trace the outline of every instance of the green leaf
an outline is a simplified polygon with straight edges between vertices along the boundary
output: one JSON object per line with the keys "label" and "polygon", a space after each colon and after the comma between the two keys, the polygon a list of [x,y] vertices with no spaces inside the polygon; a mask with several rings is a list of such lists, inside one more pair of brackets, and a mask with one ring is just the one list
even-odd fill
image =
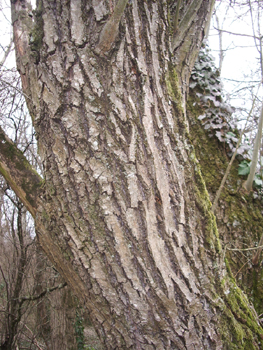
{"label": "green leaf", "polygon": [[262,187],[263,182],[262,179],[256,177],[254,180],[255,186],[258,187]]}
{"label": "green leaf", "polygon": [[248,175],[250,172],[250,163],[248,163],[248,162],[244,160],[244,161],[241,162],[238,167],[238,175]]}
{"label": "green leaf", "polygon": [[228,135],[232,137],[235,137],[236,139],[236,135],[232,132],[227,132],[227,136]]}

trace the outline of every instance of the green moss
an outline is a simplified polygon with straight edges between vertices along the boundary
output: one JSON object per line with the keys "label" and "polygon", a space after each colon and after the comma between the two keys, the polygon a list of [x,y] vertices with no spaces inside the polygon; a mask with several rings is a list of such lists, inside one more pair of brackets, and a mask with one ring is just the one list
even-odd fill
{"label": "green moss", "polygon": [[206,241],[211,249],[215,249],[218,253],[222,250],[218,232],[215,217],[211,210],[212,205],[209,196],[204,179],[201,172],[200,166],[196,158],[194,151],[191,151],[190,158],[192,160],[194,169],[195,183],[194,187],[195,191],[195,195],[196,203],[201,211],[205,220],[205,235]]}
{"label": "green moss", "polygon": [[175,67],[171,64],[169,64],[168,69],[168,73],[166,77],[166,83],[167,89],[171,99],[180,106],[181,111],[182,113],[184,112],[182,108],[182,99],[181,90],[179,85],[178,78]]}
{"label": "green moss", "polygon": [[183,117],[184,113],[183,107],[181,90],[179,84],[179,82],[176,70],[174,66],[170,63],[168,66],[168,72],[166,76],[165,81],[168,93],[171,100],[176,105],[176,109],[179,113],[180,114],[178,115]]}
{"label": "green moss", "polygon": [[[227,322],[223,323],[226,327],[223,333],[224,334],[232,337],[233,349],[259,349],[258,345],[258,339],[263,339],[263,332],[262,328],[258,325],[252,312],[248,305],[249,305],[247,298],[236,284],[234,280],[231,280],[228,289],[225,293],[225,301],[228,306],[225,311],[223,317],[225,317]],[[231,324],[231,331],[229,335],[229,324]]]}
{"label": "green moss", "polygon": [[35,22],[34,20],[34,25],[32,30],[30,34],[30,45],[32,52],[32,54],[37,62],[39,61],[40,55],[40,50],[42,46],[44,34],[44,28],[43,30],[44,25],[43,18],[42,19],[43,12],[43,8],[42,1],[38,1],[38,5],[37,9],[33,11]]}
{"label": "green moss", "polygon": [[263,304],[262,300],[263,292],[263,271],[262,266],[261,266],[254,268],[252,273],[253,279],[253,286],[251,295],[251,299],[253,302],[254,306],[258,313],[258,314],[262,314],[263,312]]}
{"label": "green moss", "polygon": [[224,299],[218,298],[217,306],[221,312],[221,318],[218,324],[222,337],[223,343],[228,344],[226,349],[248,350],[252,349],[259,350],[261,347],[260,343],[263,338],[263,331],[256,321],[253,313],[246,296],[237,285],[232,275],[230,266],[228,260],[226,260],[226,265],[228,274],[220,281],[221,286],[220,289]]}
{"label": "green moss", "polygon": [[[263,330],[257,323],[255,320],[255,316],[250,309],[248,300],[236,283],[231,271],[231,267],[227,259],[226,264],[228,274],[222,279],[220,281],[221,285],[220,289],[221,291],[220,295],[224,295],[224,300],[218,298],[219,301],[217,306],[221,311],[221,318],[218,324],[222,335],[223,343],[228,344],[227,350],[248,350],[252,349],[257,350],[260,348],[259,343],[262,338],[263,340]],[[221,247],[214,215],[210,214],[211,203],[209,199],[205,184],[199,170],[197,170],[196,175],[197,179],[196,192],[200,208],[201,206],[207,222],[205,232],[207,242],[212,248],[215,247],[220,253]]]}

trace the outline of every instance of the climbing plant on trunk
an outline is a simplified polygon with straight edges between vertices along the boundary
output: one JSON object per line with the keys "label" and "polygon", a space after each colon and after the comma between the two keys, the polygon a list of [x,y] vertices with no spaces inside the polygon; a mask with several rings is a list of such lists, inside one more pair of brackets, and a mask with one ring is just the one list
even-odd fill
{"label": "climbing plant on trunk", "polygon": [[[37,136],[39,153],[44,167],[44,181],[38,177],[25,159],[21,160],[13,143],[1,132],[0,155],[1,172],[33,215],[40,244],[74,292],[83,300],[105,349],[194,349],[198,347],[208,349],[259,349],[263,333],[250,309],[246,298],[236,286],[225,266],[211,205],[193,148],[189,140],[185,102],[190,74],[208,25],[213,6],[213,0],[175,2],[153,1],[108,1],[104,0],[70,1],[38,1],[33,20],[29,1],[12,0],[12,17],[18,69],[20,73],[24,92]],[[23,171],[29,181],[23,182]]]}

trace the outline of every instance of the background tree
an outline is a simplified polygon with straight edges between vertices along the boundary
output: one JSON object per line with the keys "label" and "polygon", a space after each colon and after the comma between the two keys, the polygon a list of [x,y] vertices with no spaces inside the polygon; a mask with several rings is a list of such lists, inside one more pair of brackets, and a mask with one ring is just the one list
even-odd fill
{"label": "background tree", "polygon": [[[84,6],[80,1],[54,2],[39,1],[33,23],[30,8],[27,1],[12,1],[12,17],[18,65],[25,95],[37,135],[39,151],[43,165],[44,183],[1,130],[1,172],[34,217],[39,240],[44,250],[77,295],[83,299],[98,333],[106,348],[162,349],[192,349],[196,347],[259,349],[262,332],[245,298],[225,268],[217,230],[206,188],[189,138],[185,100],[189,84],[189,77],[212,13],[213,1],[192,1],[172,3],[145,1],[128,3],[120,0],[117,4],[104,1],[87,2]],[[176,18],[176,23],[171,23],[170,18]]]}

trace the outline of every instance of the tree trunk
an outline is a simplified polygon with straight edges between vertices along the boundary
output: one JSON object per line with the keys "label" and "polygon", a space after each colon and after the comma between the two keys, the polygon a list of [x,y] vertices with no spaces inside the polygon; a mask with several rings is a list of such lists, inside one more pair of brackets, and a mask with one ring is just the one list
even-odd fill
{"label": "tree trunk", "polygon": [[[47,350],[55,350],[59,349],[74,350],[76,349],[76,337],[74,328],[77,306],[76,298],[72,294],[69,288],[67,286],[61,289],[59,288],[46,295],[37,302],[37,324],[39,331],[40,337],[44,340]],[[51,288],[60,285],[64,282],[57,272],[52,267],[44,255],[42,250],[37,244],[36,255],[37,262],[36,279],[36,294],[38,295],[44,291],[47,287]]]}
{"label": "tree trunk", "polygon": [[177,5],[161,1],[133,1],[127,4],[122,0],[117,3],[105,1],[38,1],[34,29],[28,11],[28,2],[13,0],[12,11],[18,68],[20,72],[24,91],[37,135],[39,151],[44,167],[45,186],[39,196],[36,217],[36,227],[41,245],[73,290],[85,303],[93,323],[106,349],[260,349],[260,340],[263,333],[249,308],[247,300],[226,271],[214,217],[211,211],[211,205],[189,137],[185,107],[185,99],[190,73],[207,26],[213,1],[185,1],[181,6],[175,31],[171,22]]}
{"label": "tree trunk", "polygon": [[76,316],[76,309],[77,305],[76,301],[69,288],[67,287],[60,290],[57,290],[51,294],[49,298],[50,302],[50,312],[51,338],[52,350],[63,349],[71,350],[75,350],[77,346],[76,341],[76,337],[74,328]]}

